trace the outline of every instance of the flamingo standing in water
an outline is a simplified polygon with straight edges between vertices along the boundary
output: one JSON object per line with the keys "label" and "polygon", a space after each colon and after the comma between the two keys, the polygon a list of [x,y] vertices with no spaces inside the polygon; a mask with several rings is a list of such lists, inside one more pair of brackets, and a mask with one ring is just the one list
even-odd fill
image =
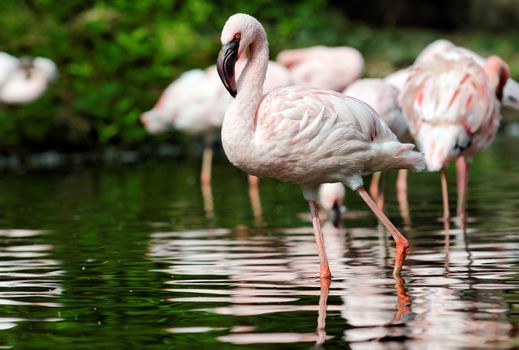
{"label": "flamingo standing in water", "polygon": [[[441,170],[444,213],[444,220],[447,229],[449,217],[448,198],[445,167],[449,162],[462,157],[466,167],[463,182],[466,187],[468,174],[468,164],[466,160],[471,158],[489,145],[492,141],[500,123],[500,102],[505,84],[509,76],[508,66],[498,57],[492,56],[485,60],[483,67],[473,59],[454,50],[446,54],[438,55],[434,59],[414,65],[410,72],[409,77],[399,97],[400,102],[411,132],[415,139],[419,148],[424,152],[428,170],[433,171]],[[465,228],[466,214],[466,188],[461,197],[461,226]]]}
{"label": "flamingo standing in water", "polygon": [[55,81],[57,77],[57,68],[55,63],[51,60],[47,58],[41,57],[29,58],[31,57],[17,58],[4,52],[0,52],[0,103],[21,105],[32,102],[41,96],[47,90],[51,83]]}
{"label": "flamingo standing in water", "polygon": [[316,46],[302,49],[283,50],[279,53],[276,60],[288,68],[292,75],[295,85],[314,87],[341,91],[349,84],[362,76],[364,68],[364,60],[362,54],[356,49],[349,47],[334,47]]}
{"label": "flamingo standing in water", "polygon": [[[218,57],[217,66],[222,82],[234,99],[227,109],[222,128],[222,142],[226,155],[233,164],[250,174],[277,178],[282,181],[292,182],[301,186],[305,198],[309,203],[320,262],[320,276],[326,279],[331,277],[318,215],[317,197],[319,185],[325,183],[341,182],[357,192],[382,222],[396,241],[396,252],[394,274],[399,275],[407,252],[408,242],[377,206],[363,187],[362,175],[391,168],[404,168],[419,169],[423,167],[423,155],[413,151],[414,145],[399,143],[396,137],[368,105],[354,98],[350,98],[331,90],[296,86],[275,89],[263,96],[262,87],[267,68],[269,52],[266,32],[258,20],[246,14],[235,14],[225,23],[221,36],[222,48]],[[248,49],[250,54],[246,65],[237,83],[235,76],[235,65],[240,54]]]}

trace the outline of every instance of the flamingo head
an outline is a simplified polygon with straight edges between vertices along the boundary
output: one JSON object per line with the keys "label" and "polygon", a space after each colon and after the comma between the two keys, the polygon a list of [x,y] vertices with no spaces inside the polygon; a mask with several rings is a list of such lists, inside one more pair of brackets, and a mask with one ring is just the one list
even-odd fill
{"label": "flamingo head", "polygon": [[263,29],[260,23],[253,17],[246,14],[239,13],[230,17],[225,24],[221,36],[222,47],[218,56],[217,63],[217,71],[226,89],[228,90],[232,97],[236,97],[237,93],[235,69],[235,65],[240,56],[244,55],[245,51],[261,32],[265,35],[263,31],[257,29]]}

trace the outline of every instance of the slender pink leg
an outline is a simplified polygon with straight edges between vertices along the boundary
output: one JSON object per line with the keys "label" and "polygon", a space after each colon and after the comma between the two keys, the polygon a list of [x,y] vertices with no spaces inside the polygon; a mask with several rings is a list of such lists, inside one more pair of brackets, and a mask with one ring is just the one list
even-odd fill
{"label": "slender pink leg", "polygon": [[401,216],[405,227],[410,227],[411,223],[407,193],[407,181],[408,169],[401,169],[398,171],[397,184],[396,183],[397,191],[397,199],[399,206]]}
{"label": "slender pink leg", "polygon": [[381,174],[381,172],[377,172],[373,174],[371,180],[370,187],[369,191],[372,198],[377,199],[379,194],[379,185]]}
{"label": "slender pink leg", "polygon": [[443,200],[443,214],[444,226],[446,230],[448,230],[450,225],[449,203],[448,196],[448,189],[447,184],[446,173],[445,168],[442,168],[441,171],[442,196]]}
{"label": "slender pink leg", "polygon": [[210,182],[208,183],[202,183],[201,187],[204,205],[204,209],[206,216],[206,218],[211,219],[215,218],[214,217],[214,209],[213,202],[212,187]]}
{"label": "slender pink leg", "polygon": [[331,282],[331,280],[327,278],[320,280],[320,290],[319,305],[317,325],[317,336],[316,345],[319,346],[325,343],[326,337],[326,332],[325,328],[326,324],[327,306],[327,301],[329,293],[329,289]]}
{"label": "slender pink leg", "polygon": [[249,187],[249,195],[251,202],[254,219],[257,226],[263,226],[263,217],[259,187],[258,182],[259,184],[259,178],[252,175],[248,175]]}
{"label": "slender pink leg", "polygon": [[384,193],[384,173],[380,172],[377,173],[381,174],[379,176],[379,191],[378,198],[376,198],[376,202],[378,207],[383,211],[384,211],[384,205],[385,203],[384,198],[385,200]]}
{"label": "slender pink leg", "polygon": [[394,276],[399,276],[402,268],[403,263],[407,254],[408,246],[409,244],[407,240],[398,230],[378,207],[363,187],[359,187],[357,191],[361,197],[366,203],[377,217],[379,220],[386,228],[389,231],[396,243],[396,252],[395,263],[393,273]]}
{"label": "slender pink leg", "polygon": [[210,184],[211,180],[211,172],[212,162],[213,150],[210,144],[207,144],[204,149],[202,166],[201,177],[201,184],[204,185]]}
{"label": "slender pink leg", "polygon": [[459,157],[456,162],[458,173],[457,172],[458,178],[458,217],[460,221],[460,226],[464,231],[466,227],[466,221],[467,217],[466,213],[467,197],[468,181],[469,167],[468,163],[464,157]]}
{"label": "slender pink leg", "polygon": [[328,279],[332,277],[330,271],[326,253],[323,236],[319,220],[319,215],[318,206],[316,201],[309,200],[309,203],[312,220],[314,231],[318,252],[320,263],[320,277],[323,278],[328,278]]}

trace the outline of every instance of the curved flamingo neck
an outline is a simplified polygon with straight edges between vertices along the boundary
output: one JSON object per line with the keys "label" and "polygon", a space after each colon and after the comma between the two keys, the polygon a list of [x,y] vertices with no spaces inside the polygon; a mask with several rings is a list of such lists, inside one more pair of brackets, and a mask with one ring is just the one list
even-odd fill
{"label": "curved flamingo neck", "polygon": [[230,104],[225,115],[222,128],[222,141],[226,155],[232,163],[249,172],[252,170],[250,161],[257,152],[254,137],[255,130],[254,125],[255,116],[258,105],[261,101],[263,92],[263,85],[266,75],[269,53],[265,30],[259,24],[253,40],[249,47],[249,57],[245,66],[237,82],[237,96]]}
{"label": "curved flamingo neck", "polygon": [[266,34],[263,28],[258,28],[256,37],[249,46],[249,57],[245,66],[237,82],[237,92],[236,101],[239,102],[246,101],[246,104],[253,105],[259,101],[263,93],[263,85],[265,80],[268,63],[269,53],[268,42],[266,38]]}

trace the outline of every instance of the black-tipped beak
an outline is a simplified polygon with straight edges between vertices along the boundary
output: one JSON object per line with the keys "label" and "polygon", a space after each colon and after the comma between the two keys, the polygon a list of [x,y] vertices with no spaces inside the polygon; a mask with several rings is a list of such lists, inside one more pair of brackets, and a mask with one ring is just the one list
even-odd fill
{"label": "black-tipped beak", "polygon": [[223,45],[219,53],[216,64],[218,73],[226,89],[228,90],[232,97],[236,97],[237,91],[236,87],[235,68],[235,64],[238,59],[238,51],[240,39],[234,39],[227,44]]}

